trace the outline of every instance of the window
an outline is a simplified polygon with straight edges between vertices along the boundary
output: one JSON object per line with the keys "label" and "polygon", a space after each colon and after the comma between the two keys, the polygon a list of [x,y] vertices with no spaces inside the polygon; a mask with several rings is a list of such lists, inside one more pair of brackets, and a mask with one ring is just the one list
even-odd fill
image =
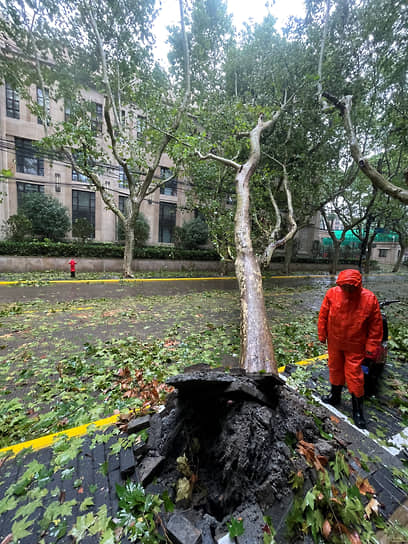
{"label": "window", "polygon": [[91,119],[91,126],[93,131],[97,133],[102,133],[103,119],[103,105],[95,102],[92,102]]}
{"label": "window", "polygon": [[64,102],[64,121],[66,122],[70,122],[71,116],[71,104],[70,100],[65,99]]}
{"label": "window", "polygon": [[95,193],[86,191],[72,190],[72,224],[74,224],[75,220],[81,218],[85,218],[89,223],[93,225],[94,231],[92,237],[96,236],[95,235]]}
{"label": "window", "polygon": [[16,171],[20,173],[31,174],[40,176],[44,176],[44,162],[43,158],[39,158],[36,154],[37,153],[32,144],[32,140],[24,139],[15,137],[16,161]]}
{"label": "window", "polygon": [[387,255],[387,251],[389,250],[385,249],[379,249],[379,257],[381,258],[385,258]]}
{"label": "window", "polygon": [[90,182],[87,176],[79,172],[73,168],[72,171],[72,181],[75,181],[84,183],[88,183]]}
{"label": "window", "polygon": [[126,215],[126,203],[128,199],[128,197],[127,196],[119,195],[119,199],[118,204],[119,210]]}
{"label": "window", "polygon": [[20,101],[18,92],[12,88],[9,84],[6,83],[6,113],[7,117],[10,117],[16,119],[20,119]]}
{"label": "window", "polygon": [[144,116],[142,116],[138,115],[136,119],[136,133],[137,139],[141,139],[143,137],[143,133],[145,129],[146,124],[146,120]]}
{"label": "window", "polygon": [[[80,152],[76,151],[77,152],[73,152],[73,156],[77,164],[82,166],[88,165],[92,167],[94,165],[93,161],[89,159],[85,159],[84,154]],[[72,174],[71,178],[73,182],[74,181],[84,183],[90,183],[89,179],[86,175],[81,173],[74,168],[72,168]]]}
{"label": "window", "polygon": [[[167,182],[162,186],[160,188],[160,194],[166,195],[169,196],[176,196],[177,194],[177,181],[174,177],[173,179]],[[160,176],[163,180],[170,177],[172,173],[170,169],[165,167],[161,167],[160,170]]]}
{"label": "window", "polygon": [[[44,92],[45,94],[45,101],[46,115],[47,119],[46,120],[48,126],[50,119],[50,106],[49,91],[46,87],[43,94],[43,89],[39,87],[37,87],[37,104],[42,110],[43,112],[44,104]],[[39,116],[37,119],[38,124],[43,124],[43,119]]]}
{"label": "window", "polygon": [[176,212],[177,208],[176,204],[160,202],[159,221],[159,242],[166,243],[173,243],[173,238],[174,230],[176,223]]}
{"label": "window", "polygon": [[61,175],[59,173],[55,173],[55,192],[61,192]]}
{"label": "window", "polygon": [[44,193],[44,185],[40,185],[29,183],[17,182],[17,204],[18,208],[20,206],[25,195],[30,193],[37,192]]}
{"label": "window", "polygon": [[119,187],[122,188],[128,188],[128,183],[124,170],[122,166],[120,166],[119,169]]}

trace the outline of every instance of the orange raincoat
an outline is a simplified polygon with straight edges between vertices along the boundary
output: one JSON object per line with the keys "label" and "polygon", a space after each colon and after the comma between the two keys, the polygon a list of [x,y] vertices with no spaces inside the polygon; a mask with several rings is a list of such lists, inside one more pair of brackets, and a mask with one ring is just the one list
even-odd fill
{"label": "orange raincoat", "polygon": [[[330,381],[332,385],[342,385],[346,382],[350,392],[358,398],[364,396],[364,376],[361,365],[365,357],[374,358],[382,339],[382,320],[378,301],[374,293],[362,287],[362,277],[359,271],[350,269],[340,272],[335,287],[328,290],[321,306],[318,322],[318,334],[320,342],[328,342],[328,361]],[[346,292],[341,289],[340,285],[352,285],[358,288],[352,292]]]}

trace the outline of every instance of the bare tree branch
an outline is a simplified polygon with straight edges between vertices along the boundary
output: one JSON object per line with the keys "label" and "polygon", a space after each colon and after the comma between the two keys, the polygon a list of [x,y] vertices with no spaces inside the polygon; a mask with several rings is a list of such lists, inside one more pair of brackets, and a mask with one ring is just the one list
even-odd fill
{"label": "bare tree branch", "polygon": [[340,100],[325,91],[322,95],[327,98],[340,112],[342,116],[347,137],[349,142],[351,154],[353,159],[360,169],[372,183],[376,187],[385,193],[397,199],[403,203],[408,205],[408,191],[400,187],[395,185],[388,180],[363,157],[355,132],[351,117],[352,99],[352,95],[347,95]]}

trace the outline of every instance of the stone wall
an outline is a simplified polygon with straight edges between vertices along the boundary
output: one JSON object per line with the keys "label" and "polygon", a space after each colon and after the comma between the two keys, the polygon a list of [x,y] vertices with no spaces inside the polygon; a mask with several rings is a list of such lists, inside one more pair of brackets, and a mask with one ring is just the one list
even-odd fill
{"label": "stone wall", "polygon": [[[208,271],[225,274],[234,274],[234,268],[232,263],[228,263],[227,266],[219,261],[200,261],[178,260],[146,259],[135,259],[133,262],[133,271],[198,271]],[[17,273],[22,272],[49,271],[64,271],[69,272],[69,258],[53,257],[34,257],[0,256],[0,273],[5,272]],[[78,262],[76,269],[78,274],[82,272],[116,272],[121,273],[123,263],[122,259],[79,258],[74,259]],[[328,272],[329,264],[299,263],[293,263],[291,266],[292,273],[298,271],[313,271]],[[278,272],[282,270],[283,263],[273,262],[270,266],[270,270]],[[352,265],[339,265],[337,269],[354,268]]]}

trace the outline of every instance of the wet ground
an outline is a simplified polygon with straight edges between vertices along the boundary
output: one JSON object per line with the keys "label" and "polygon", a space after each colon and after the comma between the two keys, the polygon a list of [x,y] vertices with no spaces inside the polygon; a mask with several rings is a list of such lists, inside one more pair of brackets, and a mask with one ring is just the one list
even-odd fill
{"label": "wet ground", "polygon": [[[72,282],[55,283],[42,286],[0,286],[0,360],[14,359],[13,366],[24,365],[24,361],[58,360],[69,353],[74,354],[98,340],[105,341],[132,336],[141,341],[174,337],[182,339],[193,333],[201,335],[199,341],[208,348],[202,350],[203,358],[209,356],[215,344],[222,345],[219,361],[226,366],[235,366],[237,362],[239,314],[239,301],[236,281],[233,277],[207,280],[140,280],[129,282],[88,283]],[[327,390],[328,374],[325,360],[301,367],[295,366],[298,360],[323,353],[324,349],[316,340],[316,324],[318,311],[326,290],[334,284],[335,278],[328,276],[271,277],[264,281],[266,305],[274,336],[278,366],[286,365],[285,375],[290,376],[295,385],[298,381],[319,395]],[[391,351],[378,396],[366,404],[370,420],[369,431],[386,440],[408,426],[408,417],[392,397],[407,386],[408,362]],[[380,301],[399,298],[401,303],[388,307],[389,322],[405,320],[408,313],[408,276],[387,274],[364,277],[364,285],[375,293]],[[349,395],[345,391],[342,411],[350,416]],[[210,336],[217,335],[217,339],[211,344]]]}
{"label": "wet ground", "polygon": [[[183,344],[190,362],[216,362],[229,366],[236,366],[239,346],[239,298],[235,279],[172,280],[107,283],[57,283],[41,286],[0,286],[0,402],[3,397],[7,405],[20,400],[29,417],[49,403],[54,411],[65,409],[58,417],[64,428],[72,427],[82,409],[83,422],[97,419],[89,394],[83,386],[90,383],[91,377],[81,383],[79,363],[85,360],[77,357],[101,342],[134,337],[151,345],[158,340]],[[76,519],[75,534],[92,530],[101,519],[116,512],[117,504],[115,484],[125,481],[126,475],[122,474],[122,454],[127,438],[119,439],[110,432],[109,443],[98,436],[84,439],[94,443],[93,449],[75,441],[33,454],[26,461],[5,463],[0,481],[0,512],[4,512],[0,526],[0,541],[11,534],[22,535],[21,544],[32,544],[36,530],[31,513],[35,507],[46,511],[39,524],[46,543],[71,542],[70,523]],[[369,436],[350,426],[340,416],[350,416],[350,398],[345,391],[340,411],[322,415],[314,406],[308,414],[324,435],[329,420],[341,443],[364,459],[375,459],[369,478],[388,517],[404,499],[404,492],[395,487],[391,470],[402,469],[398,457],[388,449],[390,439],[408,426],[408,399],[407,394],[408,362],[401,352],[391,350],[378,396],[366,402]],[[325,292],[335,281],[330,277],[293,276],[286,278],[267,278],[264,283],[266,304],[271,325],[278,364],[286,367],[282,373],[296,398],[318,396],[327,391],[328,373],[325,361],[316,360],[306,365],[296,365],[299,360],[323,353],[324,348],[316,340],[317,315]],[[380,300],[400,298],[400,304],[389,307],[390,322],[406,323],[408,312],[408,276],[373,275],[364,279],[365,286],[374,291]],[[58,375],[54,364],[65,359],[64,384],[59,397],[54,395],[49,383]],[[280,501],[285,510],[271,513],[276,530],[291,507],[291,502]],[[98,346],[98,366],[109,360],[113,352]],[[393,468],[385,469],[388,485],[379,482],[380,470],[386,465]],[[68,381],[68,367],[73,375],[78,371],[78,382]],[[64,399],[70,385],[75,396]],[[95,537],[88,534],[82,541],[95,542]],[[170,357],[179,358],[182,352],[169,352]],[[0,432],[4,432],[8,422],[4,419]],[[281,439],[279,445],[283,452],[287,448]],[[109,529],[105,527],[102,533],[107,539]],[[111,366],[123,363],[113,358]],[[157,493],[155,483],[150,492]],[[315,437],[305,436],[314,443]],[[61,467],[62,459],[69,464]],[[261,540],[241,540],[254,543]],[[38,481],[39,490],[32,486]],[[267,459],[279,458],[274,454]]]}
{"label": "wet ground", "polygon": [[[237,290],[237,282],[235,278],[188,279],[140,279],[132,281],[98,282],[93,281],[87,282],[66,281],[51,283],[43,286],[21,285],[0,286],[0,303],[25,302],[34,300],[65,301],[98,298],[120,298],[130,296],[176,295],[197,292],[217,290],[228,291]],[[401,297],[408,298],[408,275],[382,274],[364,276],[364,286],[374,291],[379,299]],[[292,276],[273,276],[264,280],[265,289],[280,287],[285,288],[292,288],[308,286],[317,293],[319,298],[324,291],[335,283],[335,277],[327,275],[296,275]],[[312,309],[318,310],[322,299],[316,299]]]}

